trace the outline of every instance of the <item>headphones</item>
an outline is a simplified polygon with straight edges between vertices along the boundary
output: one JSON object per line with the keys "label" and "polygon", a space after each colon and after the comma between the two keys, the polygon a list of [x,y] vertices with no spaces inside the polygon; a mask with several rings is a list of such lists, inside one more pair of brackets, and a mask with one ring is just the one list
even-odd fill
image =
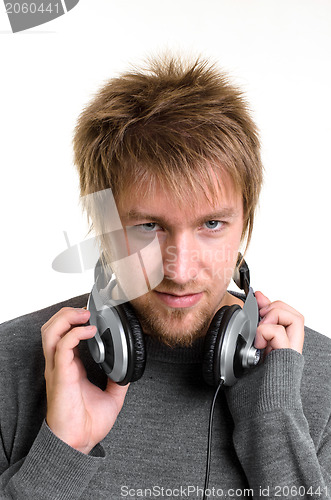
{"label": "headphones", "polygon": [[[114,273],[109,278],[103,273],[100,258],[95,267],[95,283],[88,298],[87,309],[91,312],[89,323],[97,327],[97,333],[93,338],[87,340],[89,350],[95,362],[99,364],[108,377],[120,385],[124,385],[138,380],[143,374],[146,362],[146,354],[144,336],[140,323],[130,303],[108,298],[118,284]],[[202,369],[204,379],[210,386],[217,386],[221,380],[228,386],[234,385],[240,376],[249,368],[258,364],[260,357],[260,351],[253,346],[259,319],[259,311],[253,290],[250,286],[250,276],[248,267],[240,253],[233,278],[238,287],[245,292],[246,297],[243,309],[238,305],[224,306],[216,313],[211,323],[205,338]],[[107,293],[107,305],[105,298],[105,289]]]}

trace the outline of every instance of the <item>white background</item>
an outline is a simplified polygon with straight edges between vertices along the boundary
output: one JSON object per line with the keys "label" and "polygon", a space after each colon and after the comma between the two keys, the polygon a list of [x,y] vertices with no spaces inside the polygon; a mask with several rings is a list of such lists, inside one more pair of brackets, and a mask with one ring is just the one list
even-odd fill
{"label": "white background", "polygon": [[78,178],[72,162],[71,139],[77,116],[96,90],[109,78],[152,55],[168,50],[195,56],[199,54],[210,58],[230,73],[234,82],[242,86],[249,101],[262,138],[265,181],[253,238],[247,257],[254,288],[263,291],[272,300],[281,299],[305,314],[307,325],[331,337],[329,318],[330,268],[329,264],[331,104],[331,0],[166,0],[82,0],[73,10],[58,19],[28,31],[12,34],[3,3],[0,7],[0,42],[1,64],[0,94],[1,240],[1,281],[0,322],[90,291],[93,281],[93,271],[80,275],[55,273],[51,268],[52,259],[67,247],[63,232],[67,230],[71,246],[84,238],[87,228],[78,204]]}

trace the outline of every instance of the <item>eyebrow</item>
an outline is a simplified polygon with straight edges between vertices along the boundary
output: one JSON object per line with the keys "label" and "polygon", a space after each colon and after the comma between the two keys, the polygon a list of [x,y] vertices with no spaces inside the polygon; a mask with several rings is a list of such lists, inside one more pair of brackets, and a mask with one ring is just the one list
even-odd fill
{"label": "eyebrow", "polygon": [[[202,215],[193,222],[197,224],[210,220],[228,219],[232,219],[237,217],[239,213],[234,208],[228,207],[221,208],[222,209]],[[124,215],[125,219],[130,222],[144,220],[154,221],[162,224],[166,224],[168,222],[163,217],[156,214],[141,211],[134,209],[132,209]]]}

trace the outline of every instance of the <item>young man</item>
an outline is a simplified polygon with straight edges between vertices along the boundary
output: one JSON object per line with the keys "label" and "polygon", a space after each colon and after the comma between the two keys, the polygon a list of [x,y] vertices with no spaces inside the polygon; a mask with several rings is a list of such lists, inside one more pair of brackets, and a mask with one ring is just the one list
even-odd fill
{"label": "young man", "polygon": [[[74,137],[75,158],[83,196],[111,188],[122,225],[132,238],[143,246],[152,238],[158,238],[162,257],[163,279],[154,289],[131,300],[134,314],[141,324],[147,351],[146,371],[138,382],[123,386],[108,379],[91,359],[82,340],[94,337],[97,328],[85,326],[91,314],[86,309],[86,295],[3,324],[1,335],[1,498],[77,499],[179,497],[201,498],[205,473],[209,408],[214,390],[206,384],[201,373],[206,335],[215,314],[223,306],[243,305],[243,298],[227,291],[241,245],[249,241],[262,180],[262,171],[257,133],[240,92],[216,69],[201,60],[189,65],[173,59],[153,62],[147,71],[133,71],[108,82],[81,115]],[[264,361],[220,393],[215,413],[209,492],[211,497],[331,498],[331,400],[330,377],[331,343],[327,338],[304,327],[303,316],[282,301],[272,302],[260,292],[255,292],[261,318],[254,345],[265,350]],[[86,207],[106,259],[111,262],[114,243],[99,230],[103,223],[87,203]]]}

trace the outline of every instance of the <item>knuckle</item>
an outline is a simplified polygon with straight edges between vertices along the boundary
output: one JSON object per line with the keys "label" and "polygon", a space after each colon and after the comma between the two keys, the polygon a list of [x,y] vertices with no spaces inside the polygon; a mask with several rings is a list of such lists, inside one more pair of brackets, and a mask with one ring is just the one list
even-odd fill
{"label": "knuckle", "polygon": [[286,331],[286,330],[284,326],[280,325],[276,325],[276,331],[278,335],[282,335],[287,332]]}
{"label": "knuckle", "polygon": [[56,344],[56,350],[60,350],[61,351],[66,350],[68,342],[71,339],[78,337],[78,332],[79,334],[80,327],[74,327],[76,328],[71,328],[70,330],[63,333]]}
{"label": "knuckle", "polygon": [[47,382],[49,380],[51,375],[51,371],[47,363],[44,370],[44,377]]}
{"label": "knuckle", "polygon": [[42,325],[40,331],[41,331],[41,335],[45,335],[45,334],[47,330],[50,325],[50,323],[52,319],[51,317],[49,320]]}
{"label": "knuckle", "polygon": [[66,318],[66,319],[70,317],[72,312],[73,308],[67,307],[65,307],[60,310],[60,317],[65,318]]}
{"label": "knuckle", "polygon": [[66,316],[71,315],[72,311],[73,311],[76,309],[72,307],[65,306],[60,309],[57,314],[59,316]]}
{"label": "knuckle", "polygon": [[41,329],[41,338],[43,345],[46,341],[47,337],[47,326],[43,326]]}
{"label": "knuckle", "polygon": [[65,337],[64,335],[64,337],[60,339],[57,343],[55,347],[55,351],[54,355],[55,357],[60,356],[67,350],[66,344],[67,344]]}

